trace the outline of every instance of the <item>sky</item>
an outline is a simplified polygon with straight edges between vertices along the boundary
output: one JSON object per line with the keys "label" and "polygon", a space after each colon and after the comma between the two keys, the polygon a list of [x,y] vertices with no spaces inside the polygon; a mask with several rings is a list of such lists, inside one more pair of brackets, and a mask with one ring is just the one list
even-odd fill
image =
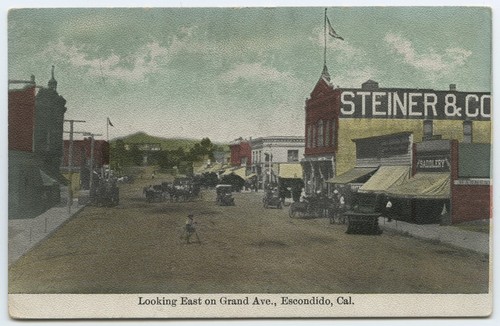
{"label": "sky", "polygon": [[[58,82],[58,91],[67,101],[66,119],[86,120],[77,129],[106,135],[106,120],[108,116],[115,127],[109,127],[109,137],[113,138],[141,131],[156,136],[194,138],[208,137],[216,142],[228,142],[240,136],[246,138],[273,135],[304,135],[304,103],[320,77],[323,65],[324,29],[324,7],[232,8],[79,8],[13,9],[8,14],[8,79],[27,79],[34,74],[37,84],[46,86],[50,76],[51,65],[55,65],[55,77]],[[468,7],[326,7],[330,22],[344,41],[327,37],[327,64],[334,85],[341,87],[358,87],[369,78],[375,80],[383,87],[428,88],[445,91],[452,82],[462,91],[491,91],[491,13],[488,8]]]}

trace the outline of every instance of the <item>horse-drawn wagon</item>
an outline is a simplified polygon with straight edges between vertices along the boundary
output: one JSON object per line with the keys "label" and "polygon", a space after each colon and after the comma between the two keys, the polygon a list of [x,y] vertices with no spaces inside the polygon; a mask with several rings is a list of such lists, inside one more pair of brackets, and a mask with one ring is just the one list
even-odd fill
{"label": "horse-drawn wagon", "polygon": [[216,186],[216,201],[217,205],[222,206],[233,206],[235,205],[234,198],[232,195],[232,185],[222,184],[220,184]]}

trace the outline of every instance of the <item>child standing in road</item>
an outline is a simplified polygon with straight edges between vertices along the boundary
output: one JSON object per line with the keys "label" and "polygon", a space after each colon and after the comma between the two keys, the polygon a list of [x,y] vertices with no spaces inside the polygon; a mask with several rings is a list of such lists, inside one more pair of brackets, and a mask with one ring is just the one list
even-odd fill
{"label": "child standing in road", "polygon": [[190,241],[190,239],[193,234],[195,234],[198,242],[199,243],[201,244],[201,242],[198,235],[196,231],[196,223],[194,219],[194,215],[193,214],[189,214],[185,224],[185,228],[184,232],[186,240],[186,241],[189,245]]}

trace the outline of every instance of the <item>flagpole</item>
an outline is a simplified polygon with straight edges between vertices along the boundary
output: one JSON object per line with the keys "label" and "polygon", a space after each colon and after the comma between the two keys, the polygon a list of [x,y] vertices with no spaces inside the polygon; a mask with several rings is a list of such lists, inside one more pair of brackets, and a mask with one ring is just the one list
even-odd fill
{"label": "flagpole", "polygon": [[325,8],[324,21],[324,66],[326,66],[326,26],[327,12],[327,8]]}

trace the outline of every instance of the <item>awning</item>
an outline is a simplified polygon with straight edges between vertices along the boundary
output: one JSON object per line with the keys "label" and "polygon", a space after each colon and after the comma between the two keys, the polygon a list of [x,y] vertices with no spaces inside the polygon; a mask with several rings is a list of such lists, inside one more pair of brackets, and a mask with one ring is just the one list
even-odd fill
{"label": "awning", "polygon": [[246,175],[246,168],[244,167],[239,167],[241,168],[237,168],[232,171],[235,175],[237,175],[243,179],[245,179]]}
{"label": "awning", "polygon": [[410,175],[410,166],[381,166],[373,176],[365,183],[360,187],[359,192],[372,192],[383,193],[392,186],[399,185],[407,181]]}
{"label": "awning", "polygon": [[250,174],[243,179],[248,180],[252,178],[258,176],[254,173],[252,173]]}
{"label": "awning", "polygon": [[217,163],[216,163],[211,166],[212,167],[206,167],[208,168],[204,171],[207,173],[217,173],[220,169],[221,171],[222,165],[223,164]]}
{"label": "awning", "polygon": [[279,170],[278,177],[283,178],[298,179],[302,179],[303,176],[302,171],[302,167],[300,163],[281,163],[279,166]]}
{"label": "awning", "polygon": [[375,168],[374,167],[368,168],[356,167],[338,176],[333,177],[327,180],[328,183],[341,184],[351,183],[355,182],[364,177],[366,177],[375,172],[378,168],[379,167]]}
{"label": "awning", "polygon": [[52,185],[56,184],[65,185],[69,185],[69,180],[65,178],[62,174],[57,171],[50,171],[49,169],[43,168],[39,168],[42,178],[44,185]]}
{"label": "awning", "polygon": [[227,169],[220,175],[223,176],[228,175],[234,172],[233,171],[232,169]]}
{"label": "awning", "polygon": [[450,172],[437,173],[418,173],[413,177],[399,185],[394,185],[387,190],[387,194],[395,197],[429,199],[448,199],[450,196]]}

